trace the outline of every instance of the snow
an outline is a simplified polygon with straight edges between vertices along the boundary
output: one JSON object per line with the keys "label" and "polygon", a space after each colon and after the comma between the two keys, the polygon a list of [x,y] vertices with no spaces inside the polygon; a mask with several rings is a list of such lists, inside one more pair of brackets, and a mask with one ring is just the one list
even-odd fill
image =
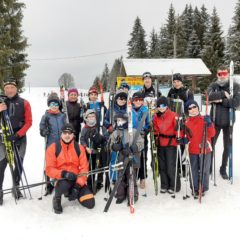
{"label": "snow", "polygon": [[[151,168],[149,166],[146,192],[148,197],[143,197],[144,190],[139,189],[140,195],[139,200],[135,206],[135,214],[130,214],[130,211],[126,204],[116,205],[114,199],[108,213],[102,213],[106,202],[104,201],[105,193],[102,189],[96,196],[96,205],[94,209],[89,210],[79,205],[77,201],[71,202],[63,198],[62,204],[64,212],[60,215],[54,214],[52,210],[52,196],[43,197],[41,201],[37,199],[41,194],[41,187],[32,188],[31,191],[33,196],[33,200],[25,199],[19,200],[16,205],[10,193],[4,196],[4,205],[0,207],[0,239],[9,236],[9,240],[17,237],[21,239],[41,239],[45,237],[48,239],[52,238],[59,239],[110,239],[151,238],[160,239],[164,237],[183,239],[228,238],[236,236],[238,232],[237,224],[239,224],[240,208],[240,183],[239,162],[237,156],[239,153],[238,145],[240,121],[239,122],[240,113],[237,111],[237,121],[234,128],[234,182],[232,186],[228,181],[222,180],[218,172],[221,160],[222,148],[222,135],[220,136],[216,149],[216,159],[217,187],[214,187],[212,180],[210,183],[210,190],[202,200],[202,205],[191,197],[187,200],[182,200],[184,185],[182,181],[182,188],[181,192],[177,194],[175,199],[171,198],[169,194],[159,194],[155,197],[154,192]],[[31,102],[33,117],[33,125],[28,132],[28,145],[24,163],[25,169],[29,183],[34,183],[42,181],[42,177],[44,153],[44,140],[39,134],[39,125],[40,119],[46,109],[46,97],[43,96],[43,92],[50,92],[51,88],[31,88],[29,93],[28,89],[21,95]],[[8,168],[5,175],[4,188],[11,187],[11,178]]]}

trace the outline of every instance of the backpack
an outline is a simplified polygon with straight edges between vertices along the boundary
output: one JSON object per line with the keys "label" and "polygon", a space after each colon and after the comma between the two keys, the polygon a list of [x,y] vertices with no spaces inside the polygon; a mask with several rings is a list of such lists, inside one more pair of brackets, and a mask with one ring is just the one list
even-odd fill
{"label": "backpack", "polygon": [[[56,148],[55,153],[56,157],[58,157],[61,151],[61,145],[60,141],[57,141],[56,144]],[[79,145],[75,140],[74,143],[74,147],[78,157],[79,157],[81,153]]]}

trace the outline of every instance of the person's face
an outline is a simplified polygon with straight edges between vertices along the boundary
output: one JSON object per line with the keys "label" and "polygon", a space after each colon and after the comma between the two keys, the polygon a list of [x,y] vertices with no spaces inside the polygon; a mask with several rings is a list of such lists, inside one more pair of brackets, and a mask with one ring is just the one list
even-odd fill
{"label": "person's face", "polygon": [[144,80],[144,85],[146,88],[150,88],[152,85],[152,79],[149,77],[145,77]]}
{"label": "person's face", "polygon": [[126,103],[127,99],[122,97],[118,97],[117,100],[117,104],[120,106],[124,106]]}
{"label": "person's face", "polygon": [[167,105],[163,104],[160,104],[159,108],[158,106],[158,111],[161,111],[159,112],[164,113],[167,109]]}
{"label": "person's face", "polygon": [[51,102],[49,105],[49,107],[52,112],[56,112],[59,111],[59,104],[56,102]]}
{"label": "person's face", "polygon": [[180,89],[183,85],[182,81],[177,80],[173,80],[173,84],[174,88],[179,89]]}
{"label": "person's face", "polygon": [[92,94],[89,94],[89,100],[93,102],[97,101],[98,97],[98,94],[94,93],[90,93]]}
{"label": "person's face", "polygon": [[64,131],[61,133],[61,137],[64,142],[68,143],[72,141],[74,137],[74,134],[72,132],[68,131]]}
{"label": "person's face", "polygon": [[91,115],[90,113],[87,117],[87,118],[89,121],[93,121],[96,120],[96,116],[93,112]]}
{"label": "person's face", "polygon": [[10,98],[14,97],[17,93],[17,87],[13,85],[9,84],[10,85],[6,85],[4,88],[4,92],[7,97]]}
{"label": "person's face", "polygon": [[218,70],[217,72],[217,76],[218,80],[224,81],[228,79],[229,77],[229,73],[227,69],[225,70]]}
{"label": "person's face", "polygon": [[194,116],[200,115],[199,114],[199,110],[197,106],[192,104],[192,106],[191,104],[188,108],[189,115]]}
{"label": "person's face", "polygon": [[74,92],[73,92],[69,94],[68,97],[69,102],[76,102],[78,99],[78,94]]}
{"label": "person's face", "polygon": [[143,104],[143,98],[134,98],[133,101],[133,105],[137,108],[141,107]]}

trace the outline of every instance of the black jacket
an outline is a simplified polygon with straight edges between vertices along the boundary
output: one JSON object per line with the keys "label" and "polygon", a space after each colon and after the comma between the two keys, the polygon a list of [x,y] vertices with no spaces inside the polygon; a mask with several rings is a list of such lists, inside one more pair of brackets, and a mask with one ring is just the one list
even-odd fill
{"label": "black jacket", "polygon": [[[216,81],[209,86],[208,91],[209,98],[209,102],[218,100],[220,101],[216,103],[212,103],[211,111],[210,114],[213,121],[214,121],[214,115],[215,117],[215,125],[219,127],[225,127],[229,126],[230,123],[229,118],[229,108],[233,108],[233,121],[235,121],[235,110],[240,104],[240,86],[236,83],[234,83],[233,92],[233,98],[229,99],[225,97],[225,91],[229,93],[230,93],[229,86],[229,82],[227,82],[224,86],[220,86]],[[215,110],[215,115],[214,113]]]}

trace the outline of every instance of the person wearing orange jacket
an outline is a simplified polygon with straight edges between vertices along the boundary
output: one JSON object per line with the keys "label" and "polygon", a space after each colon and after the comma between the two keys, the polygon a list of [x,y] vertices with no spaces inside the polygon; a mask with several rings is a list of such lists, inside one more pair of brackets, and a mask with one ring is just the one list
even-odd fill
{"label": "person wearing orange jacket", "polygon": [[[87,186],[88,161],[86,155],[85,148],[81,145],[79,145],[74,142],[74,130],[72,124],[66,123],[62,128],[61,138],[59,143],[55,142],[48,147],[46,153],[46,174],[51,178],[57,180],[55,184],[55,194],[53,198],[53,208],[55,213],[58,214],[62,213],[63,210],[61,204],[61,196],[64,194],[70,201],[78,199],[79,203],[88,209],[92,209],[95,205],[95,200],[92,193]],[[60,144],[60,149],[59,153],[57,153],[57,144]],[[79,151],[77,153],[77,146]],[[83,175],[79,176],[82,172]]]}
{"label": "person wearing orange jacket", "polygon": [[[178,115],[174,112],[169,109],[169,105],[167,97],[161,96],[157,101],[157,113],[155,114],[153,119],[154,133],[156,140],[156,146],[158,147],[158,151],[159,170],[161,182],[161,188],[160,193],[164,193],[168,192],[170,194],[174,194],[175,184],[175,174],[176,164],[177,144],[176,140],[177,134],[177,120]],[[176,192],[179,192],[181,187],[179,173],[177,173],[177,177]]]}
{"label": "person wearing orange jacket", "polygon": [[[189,116],[186,120],[185,124],[188,130],[187,135],[189,142],[189,150],[191,166],[192,172],[195,195],[197,196],[199,192],[199,183],[200,177],[199,171],[201,168],[200,164],[202,163],[200,157],[202,153],[204,158],[202,181],[203,188],[202,195],[209,190],[209,179],[211,160],[211,155],[212,149],[211,144],[211,140],[215,135],[215,129],[214,125],[211,120],[209,115],[201,116],[199,111],[199,107],[197,102],[193,100],[189,100],[185,105],[187,111]],[[201,146],[203,141],[203,131],[206,123],[207,129],[207,145],[203,150]]]}

